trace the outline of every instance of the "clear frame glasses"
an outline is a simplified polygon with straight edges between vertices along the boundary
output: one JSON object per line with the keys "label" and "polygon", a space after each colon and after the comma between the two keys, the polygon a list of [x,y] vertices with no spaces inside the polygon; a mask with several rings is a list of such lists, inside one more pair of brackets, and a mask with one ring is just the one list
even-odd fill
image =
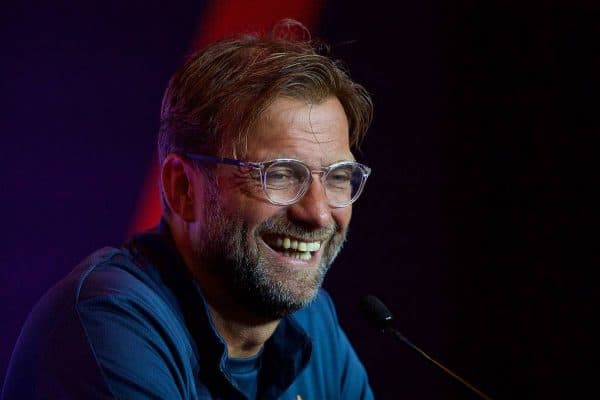
{"label": "clear frame glasses", "polygon": [[318,169],[311,169],[301,161],[293,159],[276,159],[265,162],[248,162],[232,159],[205,155],[194,153],[184,153],[183,155],[193,160],[223,164],[249,168],[259,171],[259,178],[262,184],[263,191],[270,202],[277,205],[289,205],[298,201],[308,191],[313,178],[313,174],[318,174],[330,206],[334,208],[340,208],[348,206],[358,199],[371,172],[369,167],[354,161],[340,161],[326,167]]}

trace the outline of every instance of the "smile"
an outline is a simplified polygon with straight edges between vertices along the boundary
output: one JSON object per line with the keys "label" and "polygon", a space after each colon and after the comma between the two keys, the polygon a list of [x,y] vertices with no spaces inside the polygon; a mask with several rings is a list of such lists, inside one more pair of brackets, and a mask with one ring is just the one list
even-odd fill
{"label": "smile", "polygon": [[307,242],[284,236],[271,236],[263,239],[270,247],[288,257],[307,261],[311,259],[312,255],[318,251],[321,247],[321,241]]}

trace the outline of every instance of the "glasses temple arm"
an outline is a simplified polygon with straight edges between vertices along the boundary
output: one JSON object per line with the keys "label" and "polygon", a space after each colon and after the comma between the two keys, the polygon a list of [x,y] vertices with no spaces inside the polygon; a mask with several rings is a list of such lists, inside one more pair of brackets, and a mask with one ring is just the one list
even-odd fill
{"label": "glasses temple arm", "polygon": [[211,162],[224,164],[236,166],[257,168],[261,167],[257,164],[228,158],[220,157],[205,155],[194,153],[184,153],[185,156],[194,160]]}

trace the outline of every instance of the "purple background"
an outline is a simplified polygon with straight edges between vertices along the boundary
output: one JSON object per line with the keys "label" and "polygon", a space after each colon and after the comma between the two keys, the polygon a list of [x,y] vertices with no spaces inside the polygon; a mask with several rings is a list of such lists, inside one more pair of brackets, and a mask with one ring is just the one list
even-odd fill
{"label": "purple background", "polygon": [[[495,398],[569,398],[590,386],[593,355],[591,326],[599,311],[594,269],[599,266],[597,228],[590,211],[598,204],[593,194],[598,185],[597,148],[587,143],[599,133],[598,74],[600,70],[600,7],[590,2],[447,2],[439,1],[405,2],[393,8],[385,3],[332,0],[325,3],[316,34],[333,45],[333,53],[346,61],[354,77],[373,93],[376,106],[375,123],[358,158],[373,168],[373,175],[355,209],[349,243],[326,280],[342,322],[371,375],[372,385],[379,398],[468,399],[470,394],[404,348],[370,330],[355,312],[359,297],[369,293],[380,296],[396,314],[399,328],[412,340]],[[0,254],[0,376],[4,376],[10,353],[29,310],[42,294],[85,256],[101,246],[119,244],[125,238],[154,153],[160,99],[168,79],[192,45],[205,4],[197,0],[169,3],[153,1],[24,2],[3,6],[0,13],[1,77],[0,151],[3,224]]]}

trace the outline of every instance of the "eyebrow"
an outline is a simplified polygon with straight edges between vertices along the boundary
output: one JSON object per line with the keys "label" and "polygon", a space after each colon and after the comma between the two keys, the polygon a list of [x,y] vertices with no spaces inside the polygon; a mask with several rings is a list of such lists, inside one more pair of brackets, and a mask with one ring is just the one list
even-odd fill
{"label": "eyebrow", "polygon": [[300,161],[307,165],[307,166],[317,168],[321,168],[329,166],[338,162],[345,161],[351,161],[356,162],[356,159],[352,153],[350,158],[343,158],[337,159],[326,164],[317,166],[312,164],[301,158],[294,156],[287,155],[282,153],[274,153],[262,158],[258,161],[252,161],[255,162],[267,162],[272,161],[278,159],[292,159]]}

